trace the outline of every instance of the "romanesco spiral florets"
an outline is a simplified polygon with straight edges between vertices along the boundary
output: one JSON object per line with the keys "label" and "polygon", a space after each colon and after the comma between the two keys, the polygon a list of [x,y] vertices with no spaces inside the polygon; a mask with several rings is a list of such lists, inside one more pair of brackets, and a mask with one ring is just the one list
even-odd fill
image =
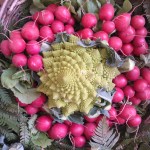
{"label": "romanesco spiral florets", "polygon": [[70,36],[70,38],[68,42],[54,44],[52,45],[53,51],[43,52],[44,71],[39,73],[41,82],[41,84],[38,88],[38,91],[45,93],[48,97],[48,107],[51,108],[53,107],[62,108],[62,112],[66,117],[76,111],[83,112],[87,114],[93,106],[96,100],[96,89],[99,87],[103,87],[111,91],[114,87],[112,80],[115,76],[119,74],[117,68],[111,68],[106,65],[105,49],[99,50],[95,48],[85,48],[77,45],[78,38],[74,36]]}

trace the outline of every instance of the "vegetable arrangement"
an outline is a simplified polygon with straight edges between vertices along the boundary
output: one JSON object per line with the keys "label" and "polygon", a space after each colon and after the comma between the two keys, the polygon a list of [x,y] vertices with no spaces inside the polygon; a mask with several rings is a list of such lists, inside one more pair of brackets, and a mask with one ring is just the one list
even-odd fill
{"label": "vegetable arrangement", "polygon": [[[25,111],[25,116],[29,118],[28,123],[28,129],[30,136],[24,146],[27,148],[30,142],[38,147],[46,148],[51,145],[55,141],[62,141],[66,138],[73,147],[80,148],[112,149],[121,136],[118,132],[114,132],[112,128],[125,126],[129,129],[137,131],[142,122],[142,118],[139,109],[145,103],[149,103],[150,97],[150,67],[148,63],[142,61],[142,57],[146,59],[149,55],[148,43],[146,39],[148,32],[145,26],[146,22],[144,15],[134,15],[134,11],[141,6],[143,2],[139,5],[127,11],[120,10],[119,13],[115,4],[108,1],[102,3],[99,1],[91,2],[95,10],[88,9],[85,11],[84,7],[88,4],[80,2],[79,6],[73,7],[72,2],[54,3],[48,4],[46,7],[41,3],[36,4],[33,0],[33,4],[37,6],[36,11],[32,12],[32,16],[29,16],[29,20],[20,28],[9,32],[7,39],[1,41],[0,46],[0,51],[7,59],[11,61],[10,65],[4,69],[1,75],[1,83],[3,87],[12,91],[20,108]],[[132,4],[127,0],[125,0],[124,4]],[[38,142],[43,138],[43,142]],[[104,137],[106,141],[103,141]]]}

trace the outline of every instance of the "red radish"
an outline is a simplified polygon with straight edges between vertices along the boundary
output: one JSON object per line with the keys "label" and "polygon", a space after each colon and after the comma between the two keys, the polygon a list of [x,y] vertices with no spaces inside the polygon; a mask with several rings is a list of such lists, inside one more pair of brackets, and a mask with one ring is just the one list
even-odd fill
{"label": "red radish", "polygon": [[55,15],[56,19],[60,20],[60,21],[65,23],[69,21],[71,17],[71,12],[70,14],[69,9],[64,6],[58,6],[56,10],[55,11]]}
{"label": "red radish", "polygon": [[26,55],[25,55],[22,53],[18,54],[13,55],[12,60],[12,64],[17,67],[23,67],[27,65],[27,59]]}
{"label": "red radish", "polygon": [[104,21],[102,25],[102,31],[104,31],[109,34],[113,33],[115,30],[115,25],[113,21]]}
{"label": "red radish", "polygon": [[122,90],[123,89],[121,89],[117,87],[116,88],[115,87],[116,91],[113,97],[112,102],[117,103],[121,102],[124,98],[124,94]]}
{"label": "red radish", "polygon": [[19,38],[21,39],[17,38],[19,39],[15,38],[17,39],[11,39],[11,41],[9,41],[9,46],[10,50],[14,53],[20,53],[24,51],[26,47],[26,43],[23,39]]}
{"label": "red radish", "polygon": [[131,101],[133,105],[139,105],[141,102],[141,100],[135,96],[134,96],[128,100]]}
{"label": "red radish", "polygon": [[75,20],[71,15],[71,17],[67,23],[68,24],[74,26],[75,22]]}
{"label": "red radish", "polygon": [[147,67],[141,69],[141,74],[144,79],[148,82],[149,85],[150,83],[150,68],[145,68]]}
{"label": "red radish", "polygon": [[68,126],[64,124],[59,123],[55,123],[48,132],[48,136],[52,139],[57,140],[59,140],[66,137],[68,133]]}
{"label": "red radish", "polygon": [[43,25],[49,25],[54,21],[54,17],[53,13],[48,10],[41,10],[43,11],[39,12],[38,23],[42,24]]}
{"label": "red radish", "polygon": [[132,52],[134,48],[132,44],[130,43],[126,43],[128,44],[123,44],[122,48],[121,49],[123,54],[127,55],[127,56],[131,55]]}
{"label": "red radish", "polygon": [[134,106],[127,104],[125,105],[121,105],[120,109],[119,110],[119,117],[120,117],[126,120],[129,120],[135,117],[137,113],[136,114],[136,110]]}
{"label": "red radish", "polygon": [[17,30],[14,30],[10,32],[10,39],[14,39],[13,38],[15,39],[18,38],[22,38],[21,33],[21,32]]}
{"label": "red radish", "polygon": [[47,131],[51,128],[52,124],[52,120],[49,116],[45,115],[43,115],[37,118],[35,126],[37,130],[43,132]]}
{"label": "red radish", "polygon": [[64,123],[65,124],[68,126],[71,126],[72,124],[73,123],[69,120],[65,120]]}
{"label": "red radish", "polygon": [[138,80],[134,81],[134,85],[133,86],[135,91],[140,92],[144,91],[148,86],[148,84],[146,80],[142,79],[136,79]]}
{"label": "red radish", "polygon": [[99,16],[100,20],[104,20],[108,21],[112,20],[112,19],[114,16],[114,10],[115,12],[113,5],[109,3],[104,4],[100,9],[99,12]]}
{"label": "red radish", "polygon": [[84,136],[79,136],[77,137],[72,137],[71,140],[72,143],[75,147],[80,148],[84,147],[85,143],[86,145],[86,140]]}
{"label": "red radish", "polygon": [[138,79],[140,75],[140,70],[136,65],[133,70],[130,71],[125,74],[126,78],[131,81],[134,81]]}
{"label": "red radish", "polygon": [[46,96],[43,94],[41,94],[38,98],[34,100],[31,104],[33,107],[42,107],[46,101]]}
{"label": "red radish", "polygon": [[113,79],[113,83],[117,86],[116,87],[122,88],[126,86],[127,85],[127,81],[126,77],[122,74],[121,74],[117,76]]}
{"label": "red radish", "polygon": [[34,40],[30,41],[26,44],[26,50],[29,55],[34,55],[39,53],[40,51],[40,46],[39,42],[38,42]]}
{"label": "red radish", "polygon": [[115,120],[117,115],[117,113],[116,109],[112,106],[110,110],[108,111],[109,115],[110,115],[109,120]]}
{"label": "red radish", "polygon": [[28,105],[28,104],[23,103],[17,98],[15,98],[16,102],[18,103],[20,107],[24,107]]}
{"label": "red radish", "polygon": [[115,51],[119,51],[121,49],[122,45],[122,41],[119,37],[115,36],[111,37],[110,37],[108,42],[110,47],[114,49]]}
{"label": "red radish", "polygon": [[74,29],[73,26],[69,25],[65,25],[64,30],[69,34],[73,34],[74,33]]}
{"label": "red radish", "polygon": [[150,98],[150,87],[147,87],[144,91],[140,92],[137,92],[135,96],[138,98],[139,98],[143,101],[149,100]]}
{"label": "red radish", "polygon": [[125,119],[122,118],[118,116],[117,115],[115,122],[120,125],[126,124],[124,123],[126,122]]}
{"label": "red radish", "polygon": [[53,22],[51,26],[51,30],[52,28],[53,33],[63,32],[64,30],[64,25],[61,21],[57,20],[53,21]]}
{"label": "red radish", "polygon": [[141,28],[137,30],[136,29],[136,33],[135,31],[136,36],[140,36],[145,38],[148,32],[146,28],[144,27]]}
{"label": "red radish", "polygon": [[135,47],[140,47],[144,45],[146,42],[145,38],[143,37],[136,36],[133,41],[133,45],[137,46]]}
{"label": "red radish", "polygon": [[9,47],[9,41],[8,40],[4,40],[1,42],[0,49],[1,51],[4,56],[9,57],[12,53]]}
{"label": "red radish", "polygon": [[93,31],[89,28],[85,28],[82,30],[80,30],[79,35],[82,39],[91,39],[93,36]]}
{"label": "red radish", "polygon": [[53,13],[55,12],[58,6],[55,4],[51,4],[47,6],[46,9],[47,10],[48,10]]}
{"label": "red radish", "polygon": [[132,87],[128,85],[123,89],[124,94],[127,98],[131,98],[132,97],[135,95],[135,91],[134,91],[133,87]]}
{"label": "red radish", "polygon": [[127,121],[127,124],[131,127],[137,127],[141,124],[142,120],[141,116],[137,114],[136,113],[136,117],[135,115],[133,119]]}
{"label": "red radish", "polygon": [[131,18],[131,14],[129,13],[123,13],[121,14],[114,19],[115,27],[117,31],[123,31],[127,29],[130,24]]}
{"label": "red radish", "polygon": [[31,56],[28,60],[27,65],[28,63],[28,68],[32,70],[33,71],[40,71],[43,67],[42,56],[38,55],[35,55]]}
{"label": "red radish", "polygon": [[109,38],[108,34],[104,31],[99,31],[93,34],[93,39],[97,40],[95,39],[101,39],[103,41],[104,40],[108,42]]}
{"label": "red radish", "polygon": [[37,40],[39,37],[39,31],[38,26],[34,23],[36,22],[31,21],[29,22],[27,22],[22,28],[21,33],[23,38],[27,40]]}
{"label": "red radish", "polygon": [[70,131],[71,135],[76,136],[81,136],[83,134],[84,130],[84,126],[82,124],[72,123],[72,125],[70,126],[69,133]]}
{"label": "red radish", "polygon": [[144,44],[143,42],[143,45],[139,47],[134,47],[133,51],[133,55],[138,56],[140,56],[142,54],[146,54],[148,49],[148,45],[146,41]]}
{"label": "red radish", "polygon": [[36,114],[39,110],[40,109],[36,108],[29,104],[30,105],[28,105],[24,108],[26,112],[28,115],[32,115]]}
{"label": "red radish", "polygon": [[132,25],[134,29],[139,29],[143,27],[144,27],[145,23],[145,18],[141,15],[136,15],[132,17],[131,20],[131,25]]}
{"label": "red radish", "polygon": [[98,118],[99,117],[96,117],[92,118],[94,117],[84,116],[84,118],[87,122],[91,123],[96,121]]}
{"label": "red radish", "polygon": [[49,42],[53,42],[54,40],[54,35],[50,27],[48,26],[42,26],[40,29],[40,37],[44,40]]}
{"label": "red radish", "polygon": [[32,19],[37,22],[38,22],[39,14],[41,12],[36,12],[32,15]]}
{"label": "red radish", "polygon": [[87,13],[85,14],[84,14],[81,20],[81,23],[84,28],[90,28],[94,27],[97,23],[97,19],[95,15],[92,13]]}
{"label": "red radish", "polygon": [[132,26],[128,26],[126,30],[123,31],[118,33],[118,35],[121,39],[123,42],[124,43],[129,43],[134,39],[135,35],[135,30]]}
{"label": "red radish", "polygon": [[94,123],[86,123],[84,129],[84,134],[87,140],[90,140],[91,138],[94,134],[96,128],[96,124]]}
{"label": "red radish", "polygon": [[103,116],[104,115],[100,115],[96,118],[98,119],[95,121],[96,123],[97,126],[101,120],[102,120]]}

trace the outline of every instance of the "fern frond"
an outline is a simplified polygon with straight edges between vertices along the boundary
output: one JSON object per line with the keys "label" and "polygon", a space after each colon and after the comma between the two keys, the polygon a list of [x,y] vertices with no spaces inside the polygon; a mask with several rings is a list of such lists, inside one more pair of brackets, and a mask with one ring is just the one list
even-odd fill
{"label": "fern frond", "polygon": [[103,120],[99,122],[98,126],[95,131],[95,135],[93,136],[91,142],[90,140],[91,149],[102,150],[111,150],[112,148],[116,143],[119,139],[120,135],[117,135],[116,132],[115,133],[113,129],[110,130],[105,118],[103,119],[101,119]]}

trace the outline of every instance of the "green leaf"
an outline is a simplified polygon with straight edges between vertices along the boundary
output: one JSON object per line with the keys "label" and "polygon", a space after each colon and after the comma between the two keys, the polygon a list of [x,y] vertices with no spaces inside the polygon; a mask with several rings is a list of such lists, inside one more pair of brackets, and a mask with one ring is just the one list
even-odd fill
{"label": "green leaf", "polygon": [[69,8],[70,12],[76,15],[77,14],[75,9],[74,5],[71,5],[73,4],[69,2],[71,1],[68,1],[63,4],[68,8]]}
{"label": "green leaf", "polygon": [[37,92],[35,88],[27,89],[23,94],[19,92],[16,88],[12,88],[11,90],[12,90],[14,94],[22,103],[29,104],[31,103],[40,96],[41,93]]}
{"label": "green leaf", "polygon": [[128,0],[124,0],[124,2],[122,8],[118,11],[117,15],[122,14],[120,13],[128,12],[132,9],[132,5],[130,1]]}
{"label": "green leaf", "polygon": [[45,7],[41,1],[42,0],[33,0],[33,2],[34,6],[35,6],[40,9],[44,9]]}
{"label": "green leaf", "polygon": [[16,79],[12,79],[13,74],[15,74],[17,70],[16,68],[12,67],[10,68],[9,68],[6,70],[4,70],[1,76],[1,80],[2,86],[8,89],[10,89],[14,87],[19,81]]}
{"label": "green leaf", "polygon": [[31,139],[34,144],[43,148],[47,148],[46,147],[51,145],[52,140],[47,137],[45,133],[38,132],[36,135],[31,135]]}
{"label": "green leaf", "polygon": [[28,127],[30,130],[35,126],[35,122],[37,118],[37,114],[36,114],[32,116],[31,117],[28,121]]}

